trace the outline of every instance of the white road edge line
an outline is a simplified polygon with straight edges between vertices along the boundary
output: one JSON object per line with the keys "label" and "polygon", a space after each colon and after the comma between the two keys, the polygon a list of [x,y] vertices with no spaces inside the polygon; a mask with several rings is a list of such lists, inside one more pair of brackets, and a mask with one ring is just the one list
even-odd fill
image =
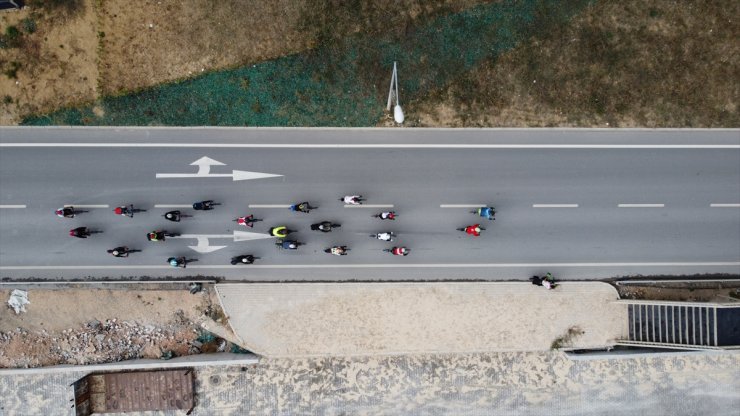
{"label": "white road edge line", "polygon": [[395,206],[392,204],[365,204],[361,205],[344,205],[345,208],[392,208]]}
{"label": "white road edge line", "polygon": [[577,208],[580,206],[577,204],[533,204],[532,207],[535,208]]}
{"label": "white road edge line", "polygon": [[740,208],[740,203],[717,203],[713,204],[710,204],[710,207],[717,208]]}
{"label": "white road edge line", "polygon": [[249,203],[248,208],[289,208],[293,205],[289,204],[286,205],[282,204],[250,204]]}
{"label": "white road edge line", "polygon": [[692,145],[687,144],[681,145],[661,145],[651,144],[637,145],[633,144],[621,145],[575,144],[389,144],[321,144],[255,143],[249,144],[241,143],[50,143],[0,143],[0,148],[7,147],[58,147],[73,148],[84,147],[117,148],[158,148],[287,148],[328,149],[740,149],[740,145],[708,145],[704,144]]}
{"label": "white road edge line", "polygon": [[192,204],[156,204],[155,203],[154,208],[192,208]]}
{"label": "white road edge line", "polygon": [[105,204],[82,205],[76,204],[64,204],[64,207],[84,208],[91,208],[89,209],[96,208],[109,208],[109,205]]}
{"label": "white road edge line", "polygon": [[[335,268],[517,268],[578,267],[582,268],[589,267],[703,267],[707,266],[726,267],[740,267],[740,262],[647,262],[643,263],[523,263],[457,264],[333,264],[275,265],[256,265],[244,266],[238,265],[234,266],[228,265],[193,265],[181,270],[194,269],[242,269],[246,270],[254,268],[263,269],[299,269],[304,268],[308,269]],[[0,266],[0,270],[67,270],[146,269],[173,269],[171,265],[138,265],[128,266],[124,265],[102,266],[63,266]]]}
{"label": "white road edge line", "polygon": [[665,204],[618,204],[619,209],[620,208],[663,208]]}
{"label": "white road edge line", "polygon": [[24,209],[28,206],[24,205],[0,205],[0,209]]}
{"label": "white road edge line", "polygon": [[440,208],[477,208],[484,207],[487,205],[485,204],[442,204],[441,203]]}

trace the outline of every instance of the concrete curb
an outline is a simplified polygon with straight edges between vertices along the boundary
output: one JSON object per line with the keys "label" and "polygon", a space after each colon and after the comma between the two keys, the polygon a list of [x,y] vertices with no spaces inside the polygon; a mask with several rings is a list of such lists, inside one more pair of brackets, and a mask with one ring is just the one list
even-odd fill
{"label": "concrete curb", "polygon": [[740,129],[732,128],[608,128],[544,127],[539,128],[519,127],[486,127],[478,128],[466,127],[462,128],[440,127],[436,128],[414,127],[279,127],[249,127],[227,126],[124,126],[3,126],[2,129],[50,129],[71,130],[78,129],[91,130],[95,129],[104,130],[192,130],[202,129],[207,130],[241,130],[245,131],[286,130],[306,130],[310,131],[337,130],[348,130],[357,131],[361,130],[382,131],[404,130],[411,131],[519,131],[523,130],[554,131],[602,131],[607,132],[632,131],[740,131]]}
{"label": "concrete curb", "polygon": [[256,355],[250,354],[220,353],[202,354],[179,357],[168,360],[144,359],[124,361],[113,363],[85,365],[64,365],[45,367],[17,369],[0,369],[0,376],[19,375],[56,374],[62,373],[83,372],[89,373],[96,372],[106,372],[178,368],[210,366],[215,365],[239,365],[243,366],[256,364],[260,361]]}

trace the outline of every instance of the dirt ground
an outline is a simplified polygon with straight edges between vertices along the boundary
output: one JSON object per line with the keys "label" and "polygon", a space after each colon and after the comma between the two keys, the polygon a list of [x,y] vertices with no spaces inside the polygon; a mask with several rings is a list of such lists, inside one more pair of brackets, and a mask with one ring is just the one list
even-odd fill
{"label": "dirt ground", "polygon": [[[0,367],[31,367],[61,364],[85,364],[116,361],[137,358],[159,358],[167,351],[172,351],[175,356],[197,353],[203,346],[193,342],[198,337],[199,322],[204,315],[218,319],[223,315],[212,290],[207,287],[201,292],[192,296],[185,287],[177,290],[133,290],[129,288],[113,289],[28,289],[29,304],[26,308],[27,312],[16,315],[7,304],[0,308]],[[11,290],[0,290],[0,298],[6,303]]]}
{"label": "dirt ground", "polygon": [[[530,126],[637,127],[740,127],[740,112],[737,106],[740,98],[740,43],[736,42],[740,34],[740,2],[727,0],[690,0],[677,3],[671,0],[627,0],[618,2],[598,2],[565,26],[549,28],[537,37],[468,73],[464,74],[447,86],[405,106],[407,125],[438,127]],[[389,125],[388,120],[381,120],[380,125]]]}
{"label": "dirt ground", "polygon": [[[361,2],[339,2],[334,0],[274,1],[238,0],[214,3],[208,0],[179,1],[169,0],[143,0],[134,4],[125,0],[70,0],[56,1],[29,0],[27,7],[20,11],[0,12],[0,34],[12,26],[20,29],[19,45],[0,48],[0,66],[3,72],[16,70],[13,76],[0,76],[0,125],[17,124],[22,117],[80,104],[93,102],[104,95],[118,95],[170,81],[186,79],[208,71],[239,66],[293,54],[360,31],[370,34],[390,30],[402,30],[414,20],[462,10],[492,0],[416,0]],[[31,34],[23,30],[24,18],[35,21],[35,31]]]}
{"label": "dirt ground", "polygon": [[[17,124],[23,115],[50,111],[59,107],[90,102],[98,97],[98,78],[97,19],[92,0],[67,0],[68,6],[63,5],[52,8],[43,8],[32,5],[20,10],[0,11],[0,32],[7,41],[9,27],[18,30],[14,47],[0,47],[0,125]],[[50,0],[48,4],[62,4]]]}
{"label": "dirt ground", "polygon": [[740,302],[740,281],[735,282],[713,283],[708,282],[703,284],[699,283],[695,284],[675,283],[668,282],[653,284],[633,284],[616,286],[620,294],[620,298],[627,299],[673,301],[702,302],[714,302],[723,303]]}

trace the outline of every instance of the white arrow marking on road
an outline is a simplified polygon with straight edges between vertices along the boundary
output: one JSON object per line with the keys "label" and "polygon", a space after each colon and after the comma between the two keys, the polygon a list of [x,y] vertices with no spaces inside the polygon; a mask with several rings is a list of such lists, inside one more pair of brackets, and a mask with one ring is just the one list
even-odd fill
{"label": "white arrow marking on road", "polygon": [[0,209],[21,209],[26,208],[26,205],[0,205]]}
{"label": "white arrow marking on road", "polygon": [[198,241],[197,245],[188,247],[199,253],[209,253],[226,247],[228,246],[209,246],[209,239],[232,238],[234,242],[273,238],[269,234],[249,232],[234,230],[232,234],[215,235],[193,234],[183,234],[178,236],[170,237],[174,239],[177,238],[184,239],[188,238],[195,239]]}
{"label": "white arrow marking on road", "polygon": [[217,166],[224,166],[225,164],[205,156],[190,164],[191,166],[194,165],[199,167],[197,174],[203,176],[207,176],[210,172],[210,166],[214,165]]}
{"label": "white arrow marking on road", "polygon": [[213,252],[226,247],[227,246],[209,246],[209,239],[206,237],[196,237],[198,242],[196,246],[187,246],[197,252],[202,253],[208,253]]}
{"label": "white arrow marking on road", "polygon": [[233,181],[259,179],[284,176],[283,175],[266,173],[245,171],[237,170],[233,170],[231,174],[220,174],[210,173],[210,166],[225,166],[225,164],[205,156],[189,164],[198,166],[199,168],[197,173],[156,173],[156,178],[199,178],[208,177],[212,178],[217,177],[232,177]]}
{"label": "white arrow marking on road", "polygon": [[259,179],[275,177],[281,177],[284,175],[266,173],[235,170],[234,169],[232,175],[234,181],[243,180]]}

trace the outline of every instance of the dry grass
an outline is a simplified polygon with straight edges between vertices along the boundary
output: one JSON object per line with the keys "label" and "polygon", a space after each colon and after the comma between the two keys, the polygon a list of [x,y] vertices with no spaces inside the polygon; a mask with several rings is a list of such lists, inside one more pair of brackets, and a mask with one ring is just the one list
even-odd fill
{"label": "dry grass", "polygon": [[0,67],[3,72],[0,76],[0,125],[16,124],[22,115],[49,111],[64,105],[86,102],[97,98],[97,51],[96,18],[91,0],[48,0],[44,2],[28,2],[31,6],[19,11],[5,11],[0,14],[0,30],[4,35],[10,26],[20,31],[15,42],[0,49]]}
{"label": "dry grass", "polygon": [[205,71],[238,66],[296,53],[361,31],[370,34],[406,27],[417,18],[458,11],[488,1],[484,0],[415,0],[366,2],[362,1],[312,0],[303,1],[279,0],[270,1],[238,0],[217,3],[217,8],[211,0],[196,0],[185,2],[150,0],[139,2],[140,6],[132,8],[130,2],[125,0],[106,0],[101,9],[102,44],[105,55],[101,68],[103,94],[118,94],[168,81],[190,77]]}
{"label": "dry grass", "polygon": [[237,0],[224,2],[197,0],[185,2],[169,0],[144,0],[133,3],[123,0],[30,0],[27,9],[0,13],[0,31],[4,32],[8,26],[19,26],[22,20],[30,17],[36,20],[37,31],[32,34],[22,33],[19,47],[0,49],[0,69],[17,77],[0,75],[0,125],[17,124],[21,117],[77,104],[93,102],[102,95],[117,95],[166,82],[188,78],[207,71],[244,65],[304,51],[323,43],[340,40],[351,33],[363,32],[372,35],[391,30],[401,34],[416,20],[465,9],[492,0],[378,0],[373,2],[328,0],[276,1]]}
{"label": "dry grass", "polygon": [[599,2],[566,26],[557,27],[468,74],[464,74],[448,86],[415,103],[407,103],[407,120],[421,126],[557,126],[666,127],[739,127],[740,121],[737,105],[740,94],[740,44],[736,41],[740,36],[740,3],[728,0],[674,2],[669,0],[644,1],[627,0],[620,2]]}

